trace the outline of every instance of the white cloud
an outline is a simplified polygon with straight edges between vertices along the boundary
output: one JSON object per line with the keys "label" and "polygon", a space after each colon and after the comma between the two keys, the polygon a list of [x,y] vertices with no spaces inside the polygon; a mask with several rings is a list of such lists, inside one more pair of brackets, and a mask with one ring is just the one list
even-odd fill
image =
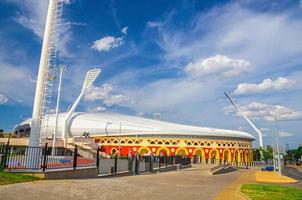
{"label": "white cloud", "polygon": [[156,28],[162,26],[163,23],[160,22],[148,21],[146,25],[147,27],[152,28]]}
{"label": "white cloud", "polygon": [[[15,19],[19,24],[30,30],[37,36],[42,40],[43,38],[46,19],[48,7],[48,0],[39,1],[35,0],[7,0],[7,1],[16,5],[20,8],[21,12]],[[71,53],[67,49],[67,45],[72,39],[72,34],[71,29],[72,25],[79,25],[79,23],[68,22],[61,17],[61,25],[57,26],[57,32],[59,40],[57,44],[58,50],[59,55],[65,58],[70,58],[72,57]],[[74,0],[64,0],[64,4],[70,4],[74,2]],[[64,8],[63,11],[64,13]]]}
{"label": "white cloud", "polygon": [[127,101],[127,98],[123,95],[110,95],[109,97],[103,100],[103,103],[108,106],[110,106],[122,103]]}
{"label": "white cloud", "polygon": [[261,133],[262,131],[262,136],[265,137],[270,137],[270,132],[269,134],[270,129],[268,128],[262,127],[264,128],[260,128]]}
{"label": "white cloud", "polygon": [[[213,93],[219,92],[215,89],[219,83],[212,80],[206,80],[183,78],[171,78],[169,79],[165,79],[157,80],[147,84],[138,84],[134,83],[133,85],[121,85],[120,90],[131,100],[127,101],[126,106],[132,109],[137,112],[153,113],[154,112],[177,112],[181,110],[185,110],[185,112],[189,112],[188,109],[194,107],[196,111],[197,109],[202,107],[200,102],[208,100],[213,97]],[[136,77],[130,75],[126,73],[127,74],[117,77],[117,81],[130,82],[134,79],[136,79]],[[143,74],[135,75],[141,77],[148,72],[142,72]],[[211,85],[211,87],[207,87],[207,85]],[[191,118],[191,115],[186,117]]]}
{"label": "white cloud", "polygon": [[106,108],[101,106],[98,106],[94,108],[88,108],[87,111],[90,112],[102,112],[106,110]]}
{"label": "white cloud", "polygon": [[283,131],[280,131],[279,133],[279,137],[290,137],[295,135],[292,133],[287,132]]}
{"label": "white cloud", "polygon": [[20,67],[13,66],[5,62],[0,58],[0,67],[1,71],[0,76],[0,93],[1,93],[5,94],[8,99],[21,103],[21,102],[27,104],[32,103],[33,98],[34,94],[34,83],[30,81],[32,79],[31,74],[31,72],[24,67]]}
{"label": "white cloud", "polygon": [[271,130],[268,128],[262,127],[264,128],[260,128],[260,130],[263,134],[265,132],[269,132]]}
{"label": "white cloud", "polygon": [[127,35],[128,31],[128,26],[127,26],[125,27],[120,31],[124,34]]}
{"label": "white cloud", "polygon": [[19,7],[22,13],[17,16],[16,21],[22,25],[23,26],[33,31],[38,37],[42,39],[43,37],[44,29],[46,18],[48,6],[48,0],[43,1],[29,0],[20,1],[18,0],[7,0],[12,3],[13,3]]}
{"label": "white cloud", "polygon": [[[292,120],[301,119],[302,117],[302,112],[293,110],[294,109],[289,108],[279,105],[266,104],[257,102],[253,102],[249,104],[244,106],[240,106],[241,111],[247,116],[253,119],[263,119],[267,121],[274,121],[276,116],[278,120]],[[233,106],[229,106],[224,108],[225,115],[226,114],[228,114],[236,112],[236,113],[238,117],[241,114],[235,111],[235,110]]]}
{"label": "white cloud", "polygon": [[261,83],[257,84],[253,84],[245,83],[239,84],[234,92],[235,95],[239,95],[256,93],[260,93],[268,91],[278,90],[287,89],[293,86],[294,85],[294,81],[288,79],[283,77],[279,77],[279,78],[275,80],[267,79],[263,80]]}
{"label": "white cloud", "polygon": [[89,89],[85,95],[85,100],[91,102],[93,102],[99,100],[103,101],[103,103],[107,106],[111,106],[126,102],[127,100],[127,99],[124,95],[118,94],[112,94],[113,92],[113,87],[109,84],[103,84],[103,85],[99,87],[93,86]]}
{"label": "white cloud", "polygon": [[185,68],[186,73],[193,77],[199,77],[207,75],[222,75],[227,77],[239,75],[244,72],[250,71],[251,67],[251,64],[247,61],[243,59],[235,59],[220,55],[215,56],[204,59],[199,59],[197,62],[193,63],[189,63]]}
{"label": "white cloud", "polygon": [[6,104],[4,103],[8,102],[8,98],[5,96],[1,94],[0,95],[0,105],[2,104]]}
{"label": "white cloud", "polygon": [[112,36],[107,36],[95,41],[94,41],[92,46],[91,47],[91,48],[96,50],[100,52],[103,51],[109,51],[114,48],[116,48],[124,43],[124,39],[125,38],[121,37],[116,38]]}
{"label": "white cloud", "polygon": [[87,101],[91,101],[102,100],[108,97],[110,92],[113,90],[112,86],[109,84],[103,84],[102,86],[98,87],[94,86],[90,87],[85,95],[85,100]]}

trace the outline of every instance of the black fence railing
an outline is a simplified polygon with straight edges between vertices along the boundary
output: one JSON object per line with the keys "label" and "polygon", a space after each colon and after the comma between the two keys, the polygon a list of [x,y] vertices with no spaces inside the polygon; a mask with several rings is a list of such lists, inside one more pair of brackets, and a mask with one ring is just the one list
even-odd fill
{"label": "black fence railing", "polygon": [[178,166],[178,167],[189,166],[191,165],[191,158],[170,156],[157,156],[153,155],[147,156],[142,156],[138,155],[130,157],[124,157],[120,158],[116,157],[106,158],[101,158],[102,153],[99,147],[95,151],[97,157],[89,156],[75,145],[74,148],[67,148],[57,147],[53,149],[46,144],[42,147],[12,146],[8,144],[0,144],[0,164],[4,169],[11,170],[38,170],[45,171],[65,168],[76,169],[80,167],[89,167],[93,166],[98,168],[99,174],[116,174],[122,172],[129,172],[132,174],[137,174],[147,172],[159,171]]}
{"label": "black fence railing", "polygon": [[96,166],[96,159],[86,158],[78,153],[77,145],[75,145],[75,148],[69,148],[57,147],[53,149],[46,144],[42,147],[15,146],[11,146],[8,144],[4,145],[0,145],[0,154],[1,156],[0,165],[2,165],[4,169],[25,169],[40,170],[44,171],[53,169],[68,168],[73,168],[89,166]]}
{"label": "black fence railing", "polygon": [[99,174],[102,175],[122,173],[137,174],[148,172],[162,171],[171,169],[175,169],[178,167],[187,167],[191,166],[191,158],[184,157],[166,156],[153,156],[155,155],[143,156],[137,155],[133,157],[121,158],[116,157],[114,158],[103,158],[97,157],[97,165]]}

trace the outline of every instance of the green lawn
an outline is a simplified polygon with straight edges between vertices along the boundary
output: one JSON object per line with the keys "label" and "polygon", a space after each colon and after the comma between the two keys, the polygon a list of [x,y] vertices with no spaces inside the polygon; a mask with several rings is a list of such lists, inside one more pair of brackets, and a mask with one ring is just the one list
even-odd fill
{"label": "green lawn", "polygon": [[289,187],[272,185],[251,184],[245,184],[241,186],[241,192],[253,200],[302,200],[302,189],[297,188],[293,187]]}
{"label": "green lawn", "polygon": [[15,183],[25,182],[37,180],[41,180],[39,178],[31,176],[27,176],[19,174],[12,173],[6,172],[0,172],[0,185],[3,185]]}

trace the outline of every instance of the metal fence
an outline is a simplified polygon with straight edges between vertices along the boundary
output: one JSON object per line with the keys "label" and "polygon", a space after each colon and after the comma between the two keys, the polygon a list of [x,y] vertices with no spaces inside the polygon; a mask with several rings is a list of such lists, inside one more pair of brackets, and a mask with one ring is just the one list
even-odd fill
{"label": "metal fence", "polygon": [[9,143],[6,144],[0,143],[0,165],[9,170],[39,170],[43,171],[67,168],[76,169],[80,167],[89,167],[93,166],[98,168],[99,174],[115,174],[125,172],[129,172],[132,174],[136,174],[148,172],[158,171],[179,165],[180,166],[186,166],[191,165],[191,159],[189,158],[166,156],[143,156],[137,155],[133,157],[117,158],[111,158],[109,159],[100,157],[101,153],[100,148],[96,148],[96,158],[87,157],[80,155],[77,144],[74,148],[66,148],[58,147],[53,149],[46,144],[42,147],[14,146],[9,145]]}
{"label": "metal fence", "polygon": [[112,158],[108,159],[104,158],[98,158],[97,157],[98,161],[97,165],[100,176],[101,175],[124,173],[137,174],[149,172],[159,171],[170,168],[178,166],[182,167],[186,167],[191,166],[191,159],[183,157],[165,156],[154,156],[152,155],[148,156],[144,156],[136,155],[135,157],[125,158]]}
{"label": "metal fence", "polygon": [[23,169],[40,170],[44,171],[54,169],[68,168],[72,168],[76,169],[77,167],[96,166],[96,159],[82,157],[78,152],[77,146],[74,148],[66,148],[58,147],[53,149],[46,144],[42,147],[15,146],[11,146],[8,144],[4,145],[0,145],[0,151],[1,157],[0,164],[6,169]]}

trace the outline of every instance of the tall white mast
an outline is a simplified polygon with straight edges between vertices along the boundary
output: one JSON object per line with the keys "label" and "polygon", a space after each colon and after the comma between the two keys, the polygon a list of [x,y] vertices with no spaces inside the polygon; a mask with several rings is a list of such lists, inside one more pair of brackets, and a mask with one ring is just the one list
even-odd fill
{"label": "tall white mast", "polygon": [[231,98],[228,94],[227,92],[224,92],[226,96],[229,100],[231,103],[239,113],[249,124],[258,134],[259,138],[259,147],[263,148],[263,142],[262,133],[254,124],[247,116],[243,114],[243,113],[237,105],[233,102]]}
{"label": "tall white mast", "polygon": [[43,105],[44,93],[44,86],[47,74],[48,73],[44,73],[47,71],[48,53],[48,48],[49,48],[52,36],[53,23],[55,14],[56,0],[51,0],[49,1],[48,12],[46,22],[42,48],[40,61],[38,75],[37,79],[35,96],[33,109],[32,120],[30,137],[29,142],[29,146],[39,146],[40,134],[40,128],[42,120],[41,118]]}
{"label": "tall white mast", "polygon": [[47,99],[46,96],[48,92],[52,89],[52,84],[49,84],[49,81],[54,81],[50,79],[52,79],[54,74],[54,62],[56,55],[56,45],[58,38],[56,38],[56,27],[58,20],[62,13],[63,0],[49,0],[48,10],[44,34],[42,47],[39,67],[37,79],[35,95],[33,109],[32,117],[31,130],[29,142],[29,146],[39,146],[40,141],[41,137],[41,130],[44,116],[48,114],[45,110],[46,110],[46,103]]}

